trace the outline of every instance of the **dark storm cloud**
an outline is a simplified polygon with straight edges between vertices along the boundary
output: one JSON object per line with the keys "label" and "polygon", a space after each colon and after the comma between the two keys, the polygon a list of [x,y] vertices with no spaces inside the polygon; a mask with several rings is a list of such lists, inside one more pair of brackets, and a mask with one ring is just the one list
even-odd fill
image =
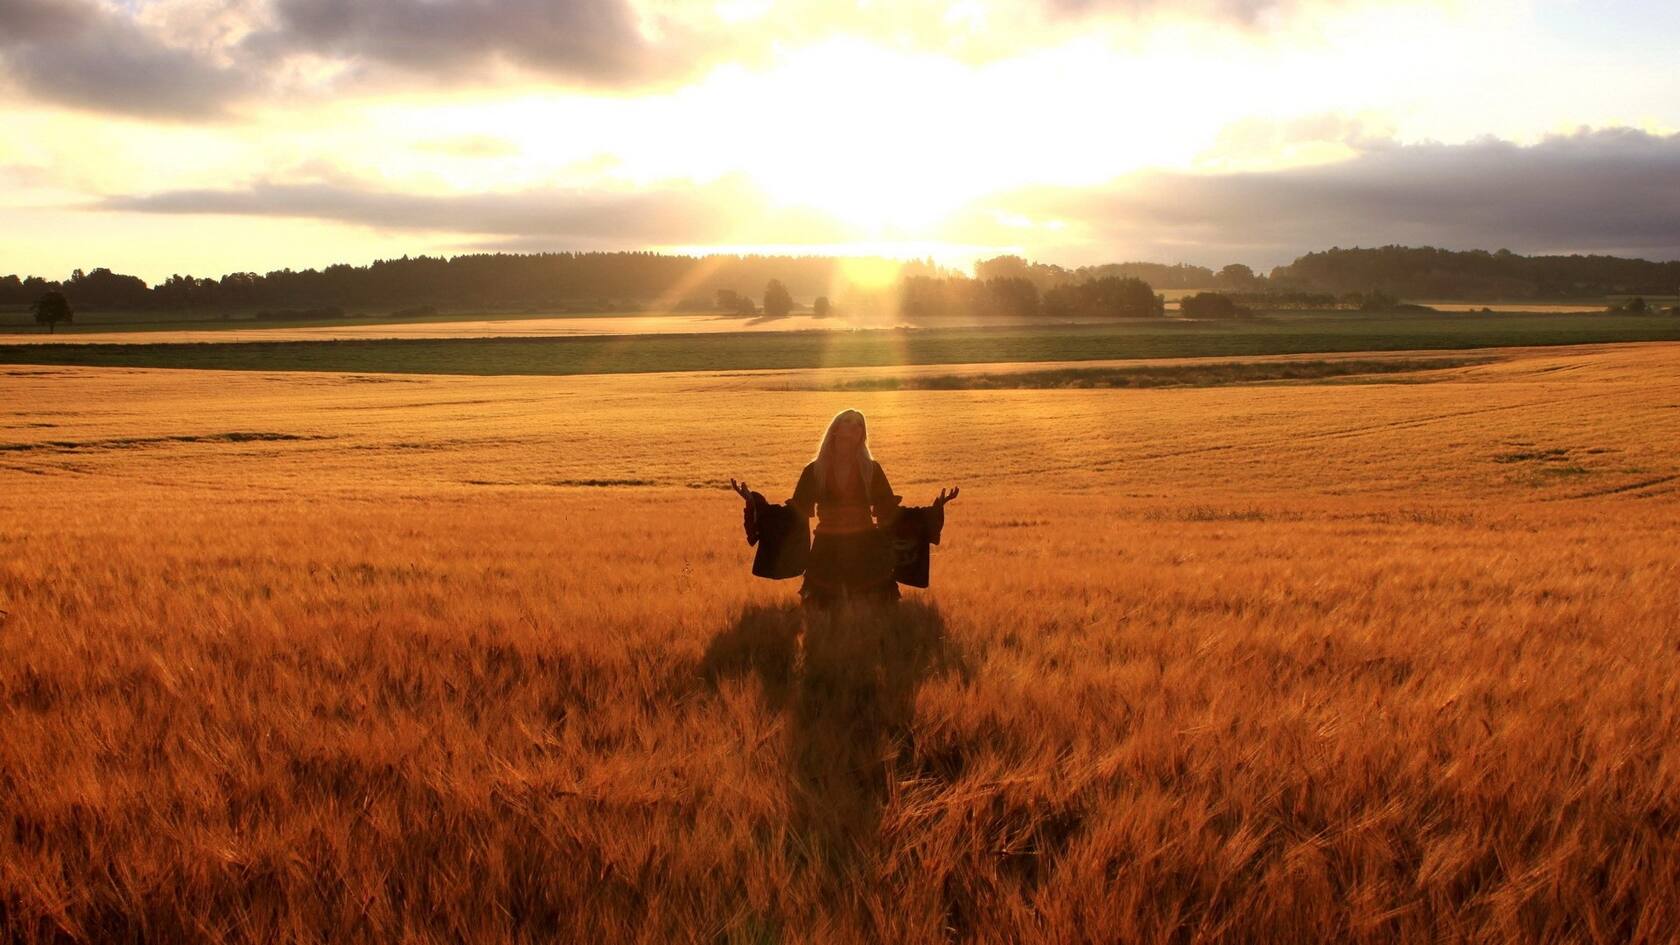
{"label": "dark storm cloud", "polygon": [[93,9],[82,4],[67,3],[62,0],[0,0],[0,37],[16,40],[40,39],[56,32],[78,27]]}
{"label": "dark storm cloud", "polygon": [[222,65],[204,51],[171,44],[162,32],[140,22],[131,9],[102,6],[90,0],[0,0],[0,82],[40,101],[75,108],[165,119],[217,118],[242,99],[280,95],[286,61],[296,56],[318,57],[345,67],[333,86],[380,87],[418,82],[444,85],[493,77],[494,67],[502,64],[571,84],[623,87],[684,75],[697,59],[682,55],[675,40],[657,50],[642,36],[628,0],[356,0],[275,0],[263,17],[264,27],[219,50],[238,68]]}
{"label": "dark storm cloud", "polygon": [[358,0],[278,0],[273,7],[274,25],[245,39],[245,48],[269,56],[303,53],[337,58],[357,64],[393,66],[414,74],[456,75],[461,70],[501,61],[538,73],[593,84],[618,84],[647,76],[658,60],[637,26],[636,16],[626,0]]}
{"label": "dark storm cloud", "polygon": [[1083,225],[1094,243],[1153,248],[1157,254],[1182,255],[1186,246],[1218,258],[1230,252],[1281,263],[1304,251],[1338,245],[1427,244],[1453,248],[1506,248],[1524,252],[1605,252],[1680,259],[1680,135],[1662,137],[1631,129],[1606,129],[1550,138],[1529,147],[1491,139],[1459,145],[1382,145],[1342,163],[1276,172],[1214,175],[1156,172],[1134,175],[1100,191],[1047,189],[1018,192],[997,203],[998,208],[1037,218],[1052,217]]}
{"label": "dark storm cloud", "polygon": [[655,190],[622,192],[539,190],[512,193],[427,195],[361,190],[342,183],[260,184],[241,190],[178,190],[152,195],[108,198],[99,205],[102,209],[163,214],[214,214],[311,218],[392,230],[441,231],[519,239],[550,239],[610,240],[640,244],[720,240],[737,213],[757,207],[757,197],[741,184],[726,181],[707,186],[673,186]]}
{"label": "dark storm cloud", "polygon": [[247,78],[194,52],[164,44],[124,15],[82,0],[0,0],[0,79],[39,100],[74,108],[164,119],[194,119],[220,116],[230,102],[250,89]]}

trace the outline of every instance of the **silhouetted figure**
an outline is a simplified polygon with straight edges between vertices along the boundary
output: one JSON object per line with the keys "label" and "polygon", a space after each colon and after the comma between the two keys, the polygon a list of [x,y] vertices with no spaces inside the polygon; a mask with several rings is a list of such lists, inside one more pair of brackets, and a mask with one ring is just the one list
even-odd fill
{"label": "silhouetted figure", "polygon": [[[942,490],[930,508],[904,511],[882,468],[868,450],[866,420],[858,410],[848,409],[837,414],[828,426],[815,458],[803,469],[790,501],[784,506],[772,506],[743,482],[731,481],[732,487],[746,504],[744,515],[748,542],[761,545],[753,573],[777,579],[803,573],[800,599],[812,606],[825,607],[843,599],[890,601],[899,599],[899,580],[921,587],[927,584],[925,544],[938,542],[945,505],[959,494],[959,489]],[[900,549],[908,545],[913,550],[919,540],[923,552],[918,575],[914,559],[901,569]],[[803,524],[814,515],[819,519],[806,552],[803,548]]]}

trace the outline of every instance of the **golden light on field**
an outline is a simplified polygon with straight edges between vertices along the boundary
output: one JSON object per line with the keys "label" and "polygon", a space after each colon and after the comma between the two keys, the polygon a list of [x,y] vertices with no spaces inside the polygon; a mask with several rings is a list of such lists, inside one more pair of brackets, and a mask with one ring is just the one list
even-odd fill
{"label": "golden light on field", "polygon": [[[0,813],[0,903],[23,940],[122,940],[146,936],[267,942],[276,928],[347,941],[552,938],[571,941],[783,940],[787,941],[1172,941],[1195,916],[1207,941],[1565,941],[1596,927],[1611,941],[1658,941],[1680,921],[1680,700],[1680,545],[1680,346],[1527,351],[1402,379],[1169,390],[841,390],[846,381],[952,367],[535,378],[11,368],[0,374]],[[751,579],[730,475],[783,499],[828,417],[845,405],[865,411],[875,452],[909,502],[961,484],[927,592],[914,593],[896,617],[802,626],[789,586]]]}

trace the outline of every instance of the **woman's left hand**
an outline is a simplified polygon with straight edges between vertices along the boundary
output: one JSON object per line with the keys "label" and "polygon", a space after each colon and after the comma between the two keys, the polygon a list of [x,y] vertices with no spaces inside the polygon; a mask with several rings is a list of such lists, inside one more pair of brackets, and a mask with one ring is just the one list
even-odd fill
{"label": "woman's left hand", "polygon": [[933,504],[935,508],[941,508],[949,502],[957,498],[960,493],[960,487],[953,487],[948,490],[942,489]]}

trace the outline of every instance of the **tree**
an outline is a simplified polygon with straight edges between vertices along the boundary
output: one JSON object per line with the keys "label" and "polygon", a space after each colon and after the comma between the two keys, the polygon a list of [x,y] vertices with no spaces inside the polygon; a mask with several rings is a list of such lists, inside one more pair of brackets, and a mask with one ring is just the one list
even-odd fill
{"label": "tree", "polygon": [[1082,270],[1079,276],[1059,266],[1037,263],[1030,263],[1021,257],[1013,255],[1003,255],[975,263],[975,277],[982,282],[998,279],[1025,279],[1031,282],[1039,292],[1047,292],[1053,288],[1077,281],[1090,281],[1107,273]]}
{"label": "tree", "polygon": [[118,274],[105,267],[96,267],[90,273],[77,269],[62,289],[74,294],[83,308],[123,308],[128,309],[145,307],[152,299],[151,292],[144,281],[135,276]]}
{"label": "tree", "polygon": [[785,316],[792,310],[793,300],[786,286],[779,279],[770,279],[766,286],[763,297],[763,310],[765,315],[775,317]]}
{"label": "tree", "polygon": [[827,296],[819,296],[813,301],[812,310],[813,317],[820,318],[825,318],[830,316],[831,312],[831,305]]}
{"label": "tree", "polygon": [[1361,312],[1387,312],[1395,310],[1400,304],[1398,299],[1379,290],[1373,290],[1361,295],[1358,301],[1358,307]]}
{"label": "tree", "polygon": [[1215,319],[1251,317],[1253,313],[1248,308],[1238,305],[1228,296],[1219,293],[1203,292],[1180,300],[1180,314],[1186,317]]}
{"label": "tree", "polygon": [[1029,279],[1017,277],[987,279],[983,284],[982,310],[979,314],[1024,317],[1036,316],[1040,309],[1040,296],[1037,287]]}
{"label": "tree", "polygon": [[975,267],[976,277],[981,280],[1012,278],[1030,279],[1031,271],[1030,265],[1022,257],[1015,255],[1002,255],[976,263]]}
{"label": "tree", "polygon": [[55,333],[57,323],[62,322],[70,323],[73,319],[73,310],[62,293],[55,291],[48,291],[32,304],[35,322],[49,326],[49,334]]}
{"label": "tree", "polygon": [[1133,277],[1107,277],[1084,283],[1056,287],[1043,295],[1043,308],[1046,314],[1056,317],[1157,317],[1164,314],[1164,300],[1154,292],[1149,284]]}
{"label": "tree", "polygon": [[719,310],[740,315],[753,315],[757,313],[756,305],[750,297],[743,295],[732,289],[719,289],[716,293],[716,303]]}
{"label": "tree", "polygon": [[1088,282],[1108,278],[1132,278],[1144,281],[1155,287],[1182,289],[1195,289],[1206,288],[1216,283],[1216,274],[1209,268],[1181,263],[1171,265],[1135,261],[1082,267],[1074,273],[1071,282]]}
{"label": "tree", "polygon": [[1240,290],[1252,287],[1256,279],[1254,272],[1249,266],[1238,263],[1234,263],[1224,266],[1215,277],[1215,282],[1218,287]]}

